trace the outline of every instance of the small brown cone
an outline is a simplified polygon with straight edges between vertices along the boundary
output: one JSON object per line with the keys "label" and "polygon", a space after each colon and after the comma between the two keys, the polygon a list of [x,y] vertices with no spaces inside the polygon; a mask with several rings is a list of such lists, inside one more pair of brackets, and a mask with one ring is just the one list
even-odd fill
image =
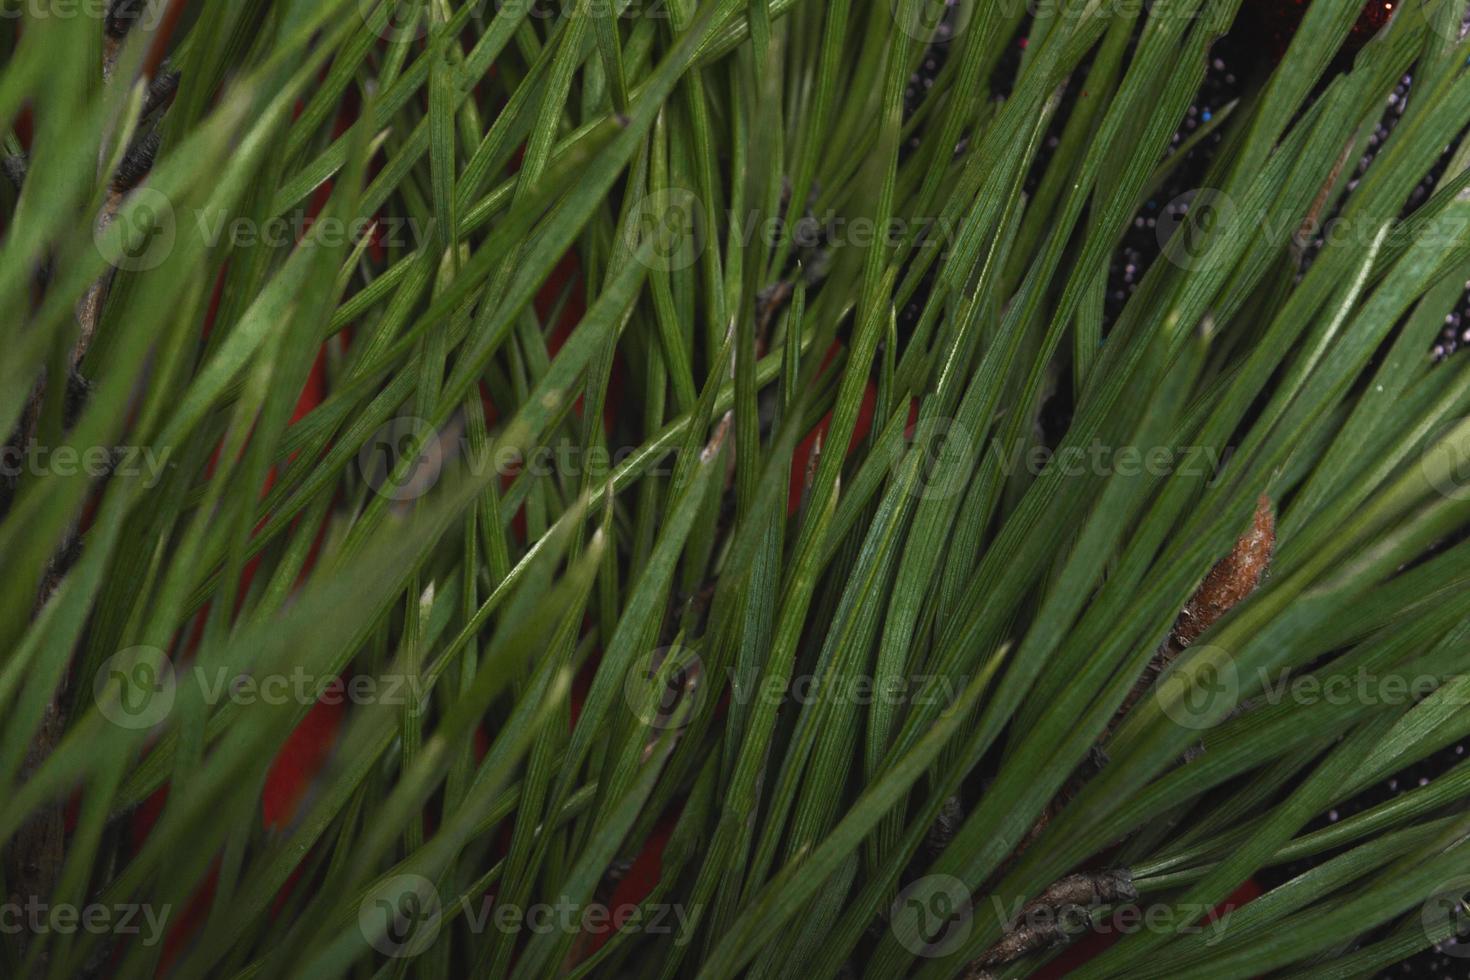
{"label": "small brown cone", "polygon": [[1275,543],[1275,518],[1271,501],[1263,493],[1258,500],[1252,528],[1237,541],[1232,551],[1212,568],[1195,594],[1183,608],[1176,620],[1171,635],[1172,645],[1177,649],[1186,648],[1212,625],[1257,588],[1270,563]]}

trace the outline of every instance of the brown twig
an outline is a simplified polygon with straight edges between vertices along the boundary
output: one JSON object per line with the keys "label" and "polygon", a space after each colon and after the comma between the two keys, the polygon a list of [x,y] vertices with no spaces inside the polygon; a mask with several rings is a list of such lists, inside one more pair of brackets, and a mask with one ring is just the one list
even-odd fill
{"label": "brown twig", "polygon": [[[40,807],[15,833],[4,849],[7,886],[11,894],[46,902],[53,893],[65,859],[65,822],[61,804]],[[88,287],[74,309],[79,332],[67,362],[68,373],[63,393],[63,423],[68,430],[76,422],[92,387],[79,370],[96,334],[114,270],[108,269]],[[108,193],[95,220],[100,231],[114,219],[126,194],[144,180],[151,170],[160,144],[156,129],[134,139],[109,182]],[[19,776],[22,782],[30,778],[51,754],[65,729],[65,676],[45,708],[42,722],[28,746]],[[42,609],[80,555],[81,538],[75,521],[64,531],[61,543],[48,562],[35,599],[35,611]],[[105,23],[104,80],[110,83],[119,46],[137,16],[137,4],[124,0],[113,0]],[[36,381],[11,442],[24,448],[35,438],[48,385],[44,370]],[[164,72],[151,80],[144,107],[144,117],[166,110],[177,88],[178,73]],[[6,158],[3,171],[20,189],[27,175],[24,158]],[[6,510],[13,487],[0,487],[0,516]],[[41,955],[37,967],[45,971],[47,956]],[[29,946],[26,935],[20,936],[22,949]]]}
{"label": "brown twig", "polygon": [[[1108,762],[1102,746],[1179,655],[1228,612],[1256,590],[1268,569],[1275,547],[1275,517],[1271,501],[1263,494],[1258,500],[1251,528],[1239,538],[1230,552],[1210,569],[1200,586],[1179,613],[1170,632],[1109,723],[1088,759],[1077,769],[1047,806],[1002,866],[1002,872],[1033,844],[1053,819]],[[1077,920],[1078,910],[1137,899],[1129,872],[1120,869],[1094,874],[1074,874],[1057,882],[1024,907],[1003,938],[967,967],[966,980],[981,980],[989,975],[989,967],[1004,965],[1036,951],[1068,942],[1078,934],[1068,923]]]}
{"label": "brown twig", "polygon": [[1059,880],[1022,908],[1018,915],[1008,923],[1005,937],[971,964],[969,970],[982,970],[1006,964],[1029,954],[1070,942],[1090,926],[1092,912],[1103,906],[1131,903],[1139,898],[1130,872],[1125,869],[1109,869],[1102,872],[1073,874]]}

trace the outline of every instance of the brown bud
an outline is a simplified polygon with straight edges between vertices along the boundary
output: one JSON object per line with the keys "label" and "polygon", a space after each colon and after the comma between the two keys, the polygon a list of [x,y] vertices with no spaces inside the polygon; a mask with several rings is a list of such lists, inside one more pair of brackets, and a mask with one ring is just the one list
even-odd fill
{"label": "brown bud", "polygon": [[1195,594],[1183,608],[1176,620],[1170,637],[1172,645],[1179,650],[1187,647],[1212,625],[1257,588],[1269,565],[1275,544],[1275,519],[1271,501],[1263,494],[1258,501],[1251,529],[1237,541],[1232,551],[1212,568]]}

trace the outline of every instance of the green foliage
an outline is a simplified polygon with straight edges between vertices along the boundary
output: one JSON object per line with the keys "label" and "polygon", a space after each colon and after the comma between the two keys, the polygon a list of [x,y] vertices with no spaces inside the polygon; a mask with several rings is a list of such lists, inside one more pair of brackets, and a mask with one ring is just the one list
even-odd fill
{"label": "green foliage", "polygon": [[[1133,218],[1188,151],[1170,143],[1241,0],[1018,5],[962,2],[943,67],[916,113],[905,112],[905,86],[928,52],[939,0],[570,0],[557,4],[350,0],[209,0],[173,18],[148,3],[113,55],[99,18],[36,8],[1,22],[0,118],[7,154],[28,150],[24,184],[0,190],[0,430],[12,432],[0,534],[0,825],[9,894],[60,905],[204,910],[174,945],[87,928],[0,936],[6,976],[790,976],[953,977],[1007,934],[1010,912],[1077,868],[1122,866],[1165,925],[1128,934],[1077,976],[1360,976],[1451,936],[1470,876],[1468,765],[1320,831],[1314,816],[1467,735],[1470,360],[1432,365],[1426,351],[1470,279],[1467,0],[1412,0],[1345,65],[1332,63],[1357,16],[1355,3],[1312,3],[1278,66],[1210,124],[1224,135],[1196,204],[1115,322],[1103,312],[1109,263]],[[1261,494],[1277,512],[1277,551],[1263,585],[1209,629],[1135,705],[1129,696],[1205,575],[1245,530]],[[261,805],[273,761],[331,679],[346,703],[326,761],[289,817],[267,827]],[[656,843],[655,883],[623,930],[581,913],[615,900],[613,869]],[[1203,930],[1203,915],[1261,869],[1320,855],[1319,865]],[[1406,113],[1361,180],[1349,178],[1395,84],[1416,76]],[[109,182],[134,139],[156,125],[162,144],[147,180],[115,201]],[[163,49],[182,80],[166,112],[145,116],[149,78]],[[574,909],[572,926],[504,928],[495,910]],[[955,795],[967,808],[942,851],[925,841]],[[1064,432],[1041,425],[1042,404],[1063,390],[1075,408]],[[1438,191],[1406,215],[1404,202],[1449,147]],[[63,380],[76,360],[91,389],[70,419]],[[69,800],[77,803],[58,852],[36,847]],[[325,396],[294,418],[320,350]],[[131,833],[140,805],[168,789],[147,836]],[[1065,790],[1100,745],[1108,761],[1075,792]],[[1045,950],[994,968],[1021,977],[1050,958]],[[819,455],[796,450],[824,416]]]}

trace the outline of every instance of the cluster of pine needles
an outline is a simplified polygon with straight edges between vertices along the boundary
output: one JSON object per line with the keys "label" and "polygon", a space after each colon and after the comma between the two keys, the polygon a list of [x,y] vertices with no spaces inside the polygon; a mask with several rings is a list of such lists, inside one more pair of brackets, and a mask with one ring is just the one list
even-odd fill
{"label": "cluster of pine needles", "polygon": [[[1321,815],[1470,734],[1470,358],[1429,356],[1470,275],[1470,84],[1467,0],[1405,0],[1373,38],[1344,55],[1358,4],[1312,1],[1281,56],[1183,144],[1175,137],[1242,0],[118,0],[5,2],[0,20],[0,561],[0,976],[49,978],[1019,977],[1069,964],[1075,977],[1367,976],[1434,946],[1456,959],[1470,906],[1470,762],[1329,823]],[[1157,213],[1160,253],[1115,316],[1109,274],[1124,234]],[[1154,198],[1206,146],[1204,179],[1163,218]],[[1361,170],[1367,143],[1404,76],[1415,79],[1397,124]]]}

